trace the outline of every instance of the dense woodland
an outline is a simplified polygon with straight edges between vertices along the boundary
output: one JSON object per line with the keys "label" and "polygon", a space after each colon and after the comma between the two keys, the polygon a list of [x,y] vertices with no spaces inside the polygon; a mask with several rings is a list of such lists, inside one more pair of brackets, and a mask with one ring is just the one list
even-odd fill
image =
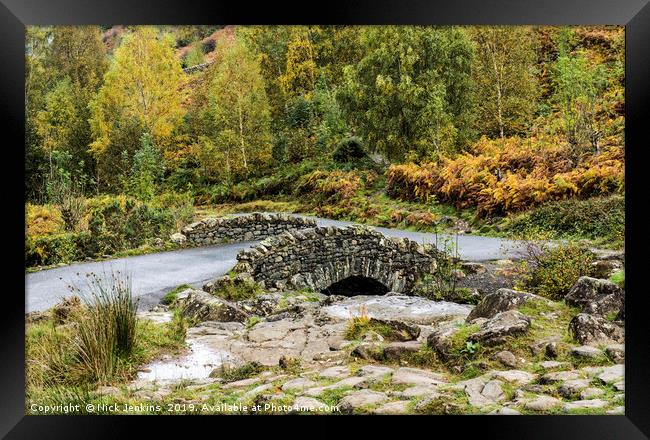
{"label": "dense woodland", "polygon": [[161,237],[194,217],[193,206],[266,201],[261,208],[281,208],[384,225],[425,228],[437,224],[443,215],[461,217],[487,233],[499,233],[503,228],[492,228],[508,216],[507,229],[520,230],[522,222],[553,232],[622,244],[624,177],[624,28],[605,27],[203,26],[148,27],[28,27],[26,53],[26,143],[27,265],[46,264],[106,254],[143,245],[152,237]]}

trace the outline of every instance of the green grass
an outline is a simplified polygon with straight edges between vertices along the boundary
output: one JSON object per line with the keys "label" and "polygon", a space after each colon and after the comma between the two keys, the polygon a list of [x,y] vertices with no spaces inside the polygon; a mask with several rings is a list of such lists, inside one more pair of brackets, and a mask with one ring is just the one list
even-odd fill
{"label": "green grass", "polygon": [[252,281],[246,280],[241,282],[232,282],[221,287],[213,291],[212,294],[214,295],[230,301],[238,301],[252,298],[262,293],[262,290],[258,284]]}
{"label": "green grass", "polygon": [[625,289],[625,272],[626,271],[622,270],[616,272],[610,276],[609,281],[610,281],[616,284],[623,289]]}
{"label": "green grass", "polygon": [[239,367],[230,367],[225,364],[222,364],[218,373],[218,377],[222,378],[226,383],[233,382],[254,377],[266,369],[260,364],[256,362],[249,362]]}
{"label": "green grass", "polygon": [[172,290],[166,293],[163,297],[161,301],[163,304],[167,305],[171,305],[177,300],[178,296],[179,293],[189,288],[193,287],[187,284],[181,284]]}

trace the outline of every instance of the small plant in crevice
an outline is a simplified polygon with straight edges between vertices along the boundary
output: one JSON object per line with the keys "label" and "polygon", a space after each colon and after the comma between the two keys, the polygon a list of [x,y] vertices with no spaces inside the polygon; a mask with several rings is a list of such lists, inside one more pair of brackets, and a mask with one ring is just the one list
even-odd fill
{"label": "small plant in crevice", "polygon": [[467,292],[460,292],[457,286],[458,274],[460,267],[458,263],[459,258],[458,251],[458,233],[456,232],[454,236],[442,236],[437,233],[435,235],[435,247],[439,250],[436,260],[436,269],[430,274],[426,275],[414,290],[417,295],[436,300],[454,299],[462,294]]}

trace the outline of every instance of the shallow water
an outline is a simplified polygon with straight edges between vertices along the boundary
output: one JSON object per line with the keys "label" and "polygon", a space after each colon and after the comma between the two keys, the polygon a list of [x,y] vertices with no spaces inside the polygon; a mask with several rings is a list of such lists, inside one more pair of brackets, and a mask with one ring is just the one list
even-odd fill
{"label": "shallow water", "polygon": [[333,318],[340,319],[347,319],[358,316],[363,312],[370,317],[381,319],[396,319],[424,324],[450,317],[464,317],[469,314],[473,306],[444,301],[434,301],[419,297],[411,296],[374,296],[360,295],[343,300],[322,308],[323,313]]}
{"label": "shallow water", "polygon": [[201,379],[208,378],[213,369],[230,360],[232,356],[227,352],[214,350],[207,345],[198,341],[189,339],[187,342],[189,347],[189,353],[179,358],[165,359],[153,362],[145,367],[146,371],[142,371],[138,373],[138,379],[149,380],[162,380]]}

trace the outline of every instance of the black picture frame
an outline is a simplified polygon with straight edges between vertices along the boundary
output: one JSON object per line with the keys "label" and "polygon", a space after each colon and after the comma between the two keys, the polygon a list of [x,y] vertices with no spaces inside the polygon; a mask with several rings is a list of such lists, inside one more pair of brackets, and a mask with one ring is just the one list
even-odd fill
{"label": "black picture frame", "polygon": [[[420,436],[472,434],[481,438],[562,438],[619,439],[647,438],[650,434],[650,350],[644,270],[643,250],[648,247],[642,231],[645,225],[643,211],[649,202],[644,183],[644,156],[649,147],[645,127],[650,108],[650,7],[647,0],[458,0],[445,2],[407,1],[331,1],[320,3],[266,3],[178,1],[114,0],[0,0],[0,106],[3,116],[2,145],[4,202],[11,201],[4,214],[5,231],[3,235],[5,279],[2,305],[0,363],[0,435],[9,438],[81,438],[116,437],[134,422],[147,424],[147,435],[153,435],[153,427],[167,432],[176,421],[192,428],[185,434],[194,435],[191,431],[208,428],[209,435],[252,435],[250,429],[256,427],[286,435],[294,434],[297,418],[278,417],[255,424],[237,417],[220,418],[217,425],[212,417],[197,418],[90,416],[25,416],[24,323],[24,243],[20,231],[24,226],[24,192],[19,183],[24,176],[24,31],[26,25],[83,24],[381,24],[613,24],[626,26],[626,279],[627,288],[626,333],[626,391],[624,416],[582,416],[460,417],[464,416],[392,418],[359,417],[352,422],[359,427],[364,424],[362,435],[369,436],[366,426],[388,424],[407,435]],[[321,432],[335,435],[356,435],[348,430],[336,431],[333,424],[350,418],[302,417],[310,427],[303,435]],[[223,424],[232,424],[235,430],[227,431]]]}

